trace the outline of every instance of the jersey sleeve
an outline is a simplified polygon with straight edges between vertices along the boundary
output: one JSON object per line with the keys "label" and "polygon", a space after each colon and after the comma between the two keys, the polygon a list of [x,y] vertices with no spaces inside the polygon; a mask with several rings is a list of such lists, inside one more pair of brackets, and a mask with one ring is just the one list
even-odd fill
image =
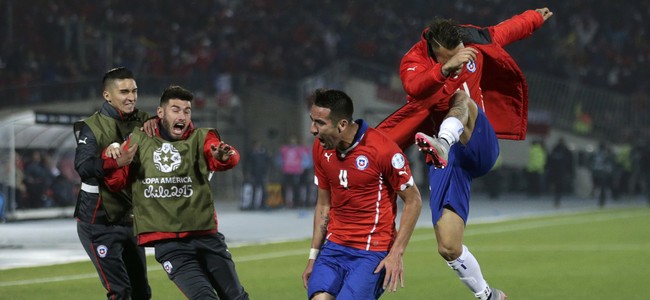
{"label": "jersey sleeve", "polygon": [[395,143],[386,140],[386,146],[381,148],[380,162],[381,162],[382,173],[385,174],[386,179],[391,187],[396,191],[402,191],[409,187],[414,185],[414,181],[408,160],[405,155]]}
{"label": "jersey sleeve", "polygon": [[83,123],[77,138],[78,141],[75,153],[75,168],[83,181],[95,178],[101,179],[104,175],[103,167],[104,163],[102,159],[96,155],[98,146],[96,139],[92,131],[89,126]]}
{"label": "jersey sleeve", "polygon": [[502,46],[502,47],[519,40],[529,37],[535,30],[543,25],[544,21],[543,17],[536,10],[528,10],[521,14],[515,16],[492,27],[492,37],[493,41]]}
{"label": "jersey sleeve", "polygon": [[323,167],[322,160],[324,157],[323,150],[320,144],[318,139],[315,139],[314,143],[312,147],[312,157],[314,165],[314,183],[320,188],[326,190],[330,190],[329,182],[326,177]]}
{"label": "jersey sleeve", "polygon": [[421,99],[430,95],[443,88],[446,79],[441,72],[442,65],[438,63],[432,63],[426,51],[426,43],[421,41],[412,47],[403,57],[400,63],[400,77],[405,91],[413,100],[417,99]]}

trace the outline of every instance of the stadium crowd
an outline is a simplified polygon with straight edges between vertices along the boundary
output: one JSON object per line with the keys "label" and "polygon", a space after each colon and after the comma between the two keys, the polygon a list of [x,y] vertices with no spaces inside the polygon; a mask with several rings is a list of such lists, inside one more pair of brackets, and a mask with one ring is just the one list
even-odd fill
{"label": "stadium crowd", "polygon": [[634,79],[650,77],[650,45],[644,20],[650,19],[650,0],[620,0],[615,5],[606,1],[569,0],[552,2],[491,0],[479,1],[460,0],[451,2],[414,0],[407,3],[387,0],[361,0],[357,1],[243,0],[136,1],[116,0],[94,1],[72,0],[62,1],[39,0],[35,1],[3,1],[0,5],[3,26],[0,32],[0,90],[11,87],[72,82],[95,77],[109,66],[124,65],[134,70],[140,78],[162,76],[189,76],[208,85],[220,73],[250,73],[288,79],[294,79],[310,75],[340,59],[352,58],[396,68],[402,56],[418,38],[418,34],[432,17],[437,15],[486,27],[530,8],[551,6],[556,15],[534,38],[509,48],[524,70],[543,73],[592,86],[604,87],[627,94],[648,94],[648,82]]}

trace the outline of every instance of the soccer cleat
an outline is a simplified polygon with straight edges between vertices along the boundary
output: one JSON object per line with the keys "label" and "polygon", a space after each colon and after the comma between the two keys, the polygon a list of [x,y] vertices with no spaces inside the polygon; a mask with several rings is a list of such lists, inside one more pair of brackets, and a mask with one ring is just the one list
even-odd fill
{"label": "soccer cleat", "polygon": [[507,296],[503,291],[496,289],[491,289],[491,294],[489,300],[506,300]]}
{"label": "soccer cleat", "polygon": [[415,144],[419,147],[419,151],[421,151],[427,154],[431,157],[434,167],[439,168],[445,168],[447,165],[448,154],[449,150],[449,146],[446,146],[446,142],[441,140],[437,138],[432,137],[418,131],[415,136]]}

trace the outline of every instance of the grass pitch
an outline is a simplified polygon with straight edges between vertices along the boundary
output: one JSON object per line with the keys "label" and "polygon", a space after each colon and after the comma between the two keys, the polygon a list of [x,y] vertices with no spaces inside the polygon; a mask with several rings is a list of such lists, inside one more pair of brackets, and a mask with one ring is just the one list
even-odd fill
{"label": "grass pitch", "polygon": [[[625,209],[610,209],[570,214],[530,218],[483,224],[469,224],[466,233],[465,243],[478,259],[488,283],[505,291],[510,299],[646,299],[650,293],[650,208],[640,207]],[[307,299],[300,277],[305,267],[310,241],[301,241],[231,248],[241,280],[252,299]],[[91,264],[86,262],[50,266],[13,269],[0,271],[0,299],[46,299],[50,300],[103,299],[104,291]],[[404,258],[405,268],[405,287],[396,293],[385,293],[382,299],[475,299],[438,255],[432,228],[422,228],[415,231]],[[155,299],[185,299],[152,256],[148,257],[150,281]]]}

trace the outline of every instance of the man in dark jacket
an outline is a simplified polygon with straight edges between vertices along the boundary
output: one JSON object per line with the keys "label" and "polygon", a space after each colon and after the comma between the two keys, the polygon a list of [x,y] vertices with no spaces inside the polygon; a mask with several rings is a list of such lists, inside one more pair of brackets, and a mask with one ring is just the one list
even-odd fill
{"label": "man in dark jacket", "polygon": [[[148,283],[144,248],[138,246],[133,233],[133,223],[131,215],[131,197],[128,191],[110,192],[103,183],[104,171],[101,155],[102,151],[111,144],[123,142],[133,129],[141,126],[148,117],[146,113],[138,111],[135,107],[137,100],[137,85],[131,70],[121,67],[107,71],[103,79],[103,96],[105,101],[100,110],[85,120],[75,124],[74,128],[77,144],[75,159],[75,169],[79,174],[82,182],[75,209],[74,215],[77,220],[77,228],[79,239],[95,267],[109,299],[151,299],[151,291]],[[117,160],[119,164],[128,164],[127,155]]]}

